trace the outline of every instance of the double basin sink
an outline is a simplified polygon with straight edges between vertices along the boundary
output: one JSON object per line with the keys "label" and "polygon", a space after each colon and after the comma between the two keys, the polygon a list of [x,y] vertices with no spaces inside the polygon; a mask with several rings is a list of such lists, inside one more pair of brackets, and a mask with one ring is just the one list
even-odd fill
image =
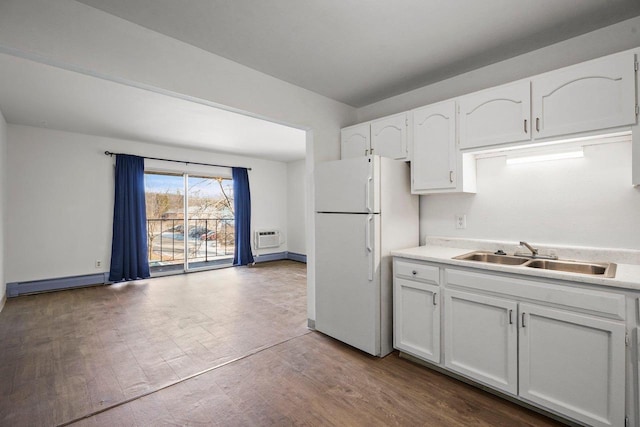
{"label": "double basin sink", "polygon": [[521,266],[529,268],[536,268],[540,269],[583,274],[608,278],[615,278],[616,264],[599,262],[596,263],[564,260],[540,259],[534,257],[530,257],[513,255],[501,255],[488,252],[477,251],[454,257],[453,259],[514,266]]}

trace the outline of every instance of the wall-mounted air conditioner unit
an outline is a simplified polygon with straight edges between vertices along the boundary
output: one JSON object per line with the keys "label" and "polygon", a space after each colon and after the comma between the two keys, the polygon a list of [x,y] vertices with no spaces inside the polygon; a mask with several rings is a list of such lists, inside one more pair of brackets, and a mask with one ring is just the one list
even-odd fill
{"label": "wall-mounted air conditioner unit", "polygon": [[258,249],[278,247],[280,246],[280,232],[277,230],[259,230],[255,232],[255,248]]}

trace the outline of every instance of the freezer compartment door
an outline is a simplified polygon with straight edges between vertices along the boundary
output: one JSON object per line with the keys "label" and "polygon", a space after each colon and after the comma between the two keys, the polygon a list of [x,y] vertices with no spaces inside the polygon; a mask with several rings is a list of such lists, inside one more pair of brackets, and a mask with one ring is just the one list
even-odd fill
{"label": "freezer compartment door", "polygon": [[316,214],[316,329],[328,335],[373,355],[381,355],[381,323],[380,300],[381,296],[379,238],[380,216],[375,214],[370,215],[352,214]]}
{"label": "freezer compartment door", "polygon": [[315,208],[316,212],[378,213],[380,209],[379,198],[379,182],[380,160],[379,156],[368,156],[321,163],[316,165],[315,174]]}

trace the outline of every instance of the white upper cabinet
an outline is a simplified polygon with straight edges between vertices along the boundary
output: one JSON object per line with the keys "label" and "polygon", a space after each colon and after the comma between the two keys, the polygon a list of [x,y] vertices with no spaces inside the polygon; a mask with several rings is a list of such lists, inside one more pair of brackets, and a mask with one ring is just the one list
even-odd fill
{"label": "white upper cabinet", "polygon": [[458,99],[459,111],[459,145],[462,150],[474,149],[504,144],[515,144],[533,140],[582,133],[632,125],[636,123],[636,77],[634,52],[623,52],[550,72],[525,80],[463,96]]}
{"label": "white upper cabinet", "polygon": [[534,138],[544,138],[629,125],[636,123],[635,104],[635,56],[631,51],[617,54],[547,73],[532,79],[532,103]]}
{"label": "white upper cabinet", "polygon": [[451,190],[456,188],[457,171],[456,162],[456,123],[455,119],[456,107],[455,101],[448,101],[413,110],[412,132],[412,141],[413,145],[411,162],[412,188],[412,193],[420,194],[432,190]]}
{"label": "white upper cabinet", "polygon": [[411,161],[412,194],[428,194],[452,192],[475,192],[475,159],[473,153],[483,150],[541,142],[548,142],[565,137],[577,138],[610,131],[627,131],[634,126],[633,141],[634,151],[632,181],[634,185],[640,185],[640,151],[640,139],[636,111],[639,86],[636,82],[636,56],[640,54],[640,50],[619,53],[489,89],[342,129],[341,159],[375,154],[394,159]]}
{"label": "white upper cabinet", "polygon": [[369,154],[370,144],[370,127],[369,122],[348,127],[341,130],[341,159],[367,156]]}
{"label": "white upper cabinet", "polygon": [[408,159],[407,137],[408,123],[407,113],[401,113],[395,115],[379,119],[371,122],[371,149],[373,153],[381,156],[401,160]]}
{"label": "white upper cabinet", "polygon": [[341,159],[365,156],[375,154],[385,157],[400,160],[408,160],[408,145],[407,141],[408,127],[408,113],[402,113],[345,128],[341,130]]}
{"label": "white upper cabinet", "polygon": [[530,121],[531,113],[530,82],[527,80],[505,85],[464,96],[458,100],[459,110],[459,141],[461,149],[473,148],[513,142],[527,141],[531,140],[531,125]]}

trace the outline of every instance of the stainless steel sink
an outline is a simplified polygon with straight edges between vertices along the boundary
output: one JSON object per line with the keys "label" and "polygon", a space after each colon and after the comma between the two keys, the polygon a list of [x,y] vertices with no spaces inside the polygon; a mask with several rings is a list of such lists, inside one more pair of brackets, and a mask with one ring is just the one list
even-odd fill
{"label": "stainless steel sink", "polygon": [[598,275],[604,277],[611,278],[615,277],[616,268],[616,264],[612,263],[595,263],[553,260],[546,260],[534,259],[524,264],[525,267],[559,271],[592,275]]}
{"label": "stainless steel sink", "polygon": [[611,278],[615,277],[616,267],[616,263],[594,262],[586,262],[563,260],[558,260],[538,259],[530,257],[525,257],[509,255],[498,255],[490,252],[476,251],[455,257],[453,259],[468,261],[480,262],[540,269],[599,276],[602,277]]}
{"label": "stainless steel sink", "polygon": [[523,264],[530,259],[525,258],[506,255],[497,255],[492,253],[486,252],[474,252],[454,257],[454,259],[470,261],[474,261],[490,263],[510,265],[519,265]]}

